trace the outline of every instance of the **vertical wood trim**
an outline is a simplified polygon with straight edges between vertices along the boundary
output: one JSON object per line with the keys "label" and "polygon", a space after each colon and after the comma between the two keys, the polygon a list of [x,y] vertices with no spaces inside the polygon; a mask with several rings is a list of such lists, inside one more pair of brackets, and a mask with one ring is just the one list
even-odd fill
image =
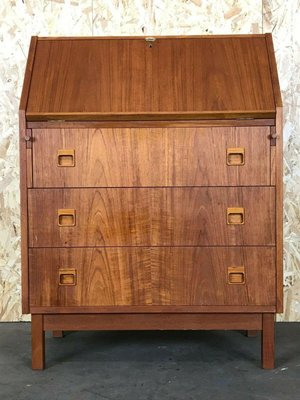
{"label": "vertical wood trim", "polygon": [[[22,285],[22,313],[26,314],[30,312],[29,303],[29,285],[28,262],[28,215],[27,192],[27,184],[30,184],[30,178],[27,174],[28,163],[27,162],[28,156],[25,139],[26,133],[26,109],[29,93],[33,66],[38,37],[34,35],[31,39],[28,57],[26,67],[19,109],[19,152],[20,174],[20,193],[21,215],[21,270],[22,275],[21,279]],[[27,150],[31,152],[31,148]]]}
{"label": "vertical wood trim", "polygon": [[36,36],[32,36],[31,39],[28,56],[25,72],[22,91],[21,96],[19,109],[23,111],[26,111],[30,87],[32,73],[35,55],[37,45],[38,37]]}
{"label": "vertical wood trim", "polygon": [[33,173],[32,168],[32,152],[31,148],[27,148],[26,151],[27,170],[27,188],[32,188],[33,185],[32,182],[33,175],[31,174]]}
{"label": "vertical wood trim", "polygon": [[29,314],[29,282],[28,259],[28,210],[27,187],[27,152],[25,139],[26,131],[26,124],[25,111],[20,109],[19,114],[19,123],[20,137],[19,147],[20,179],[20,193],[21,215],[21,272],[22,294],[22,314]]}
{"label": "vertical wood trim", "polygon": [[274,313],[266,313],[262,315],[262,323],[261,352],[262,368],[267,369],[273,369],[275,365],[275,357],[274,352],[275,348],[274,337]]}
{"label": "vertical wood trim", "polygon": [[266,43],[269,61],[270,70],[272,82],[273,91],[274,95],[275,106],[278,107],[282,107],[282,101],[279,82],[277,68],[274,49],[273,41],[271,33],[266,33],[265,36]]}
{"label": "vertical wood trim", "polygon": [[[27,179],[27,188],[32,188],[33,186],[33,169],[32,150],[32,141],[27,141],[27,142],[23,144],[26,146],[26,159]],[[26,135],[31,137],[32,135],[32,130],[30,129],[26,129]]]}
{"label": "vertical wood trim", "polygon": [[38,314],[36,315],[32,315],[32,320],[31,324],[32,332],[32,369],[37,370],[44,369],[45,365],[45,335],[43,323],[43,314]]}
{"label": "vertical wood trim", "polygon": [[270,149],[270,185],[275,187],[276,183],[276,146],[272,146],[271,144]]}
{"label": "vertical wood trim", "polygon": [[276,308],[278,313],[283,312],[283,236],[283,179],[283,159],[282,161],[283,153],[283,131],[282,100],[281,96],[276,63],[273,41],[271,32],[265,35],[270,67],[270,70],[274,95],[274,99],[276,107],[276,132],[277,136],[276,143],[276,171],[275,175],[276,191],[276,245],[277,249],[276,258],[276,273],[277,277],[276,286]]}
{"label": "vertical wood trim", "polygon": [[276,258],[277,273],[276,290],[276,297],[277,299],[276,304],[277,312],[279,313],[283,312],[283,116],[282,99],[281,95],[276,62],[273,41],[271,33],[266,33],[265,37],[268,54],[274,97],[276,108],[276,132],[277,136],[276,141],[276,174],[275,178],[276,188],[276,245],[277,249]]}
{"label": "vertical wood trim", "polygon": [[276,118],[276,131],[277,135],[276,142],[276,245],[277,249],[276,254],[277,278],[276,286],[277,296],[277,301],[276,305],[277,313],[283,313],[283,111],[282,107],[277,107]]}

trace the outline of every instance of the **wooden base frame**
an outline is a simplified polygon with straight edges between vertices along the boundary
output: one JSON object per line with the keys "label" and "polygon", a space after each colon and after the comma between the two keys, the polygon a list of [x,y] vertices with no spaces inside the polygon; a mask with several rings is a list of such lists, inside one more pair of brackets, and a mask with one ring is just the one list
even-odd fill
{"label": "wooden base frame", "polygon": [[246,336],[249,337],[256,337],[258,333],[258,331],[256,330],[247,330],[246,332]]}
{"label": "wooden base frame", "polygon": [[64,330],[245,330],[249,332],[257,331],[261,331],[261,358],[262,368],[266,369],[270,369],[274,368],[274,327],[275,313],[179,313],[151,314],[141,313],[111,314],[108,313],[104,314],[32,314],[32,369],[37,370],[41,370],[45,368],[45,331],[53,331],[53,336],[62,338]]}
{"label": "wooden base frame", "polygon": [[52,335],[54,338],[63,338],[64,336],[64,332],[60,330],[53,330]]}

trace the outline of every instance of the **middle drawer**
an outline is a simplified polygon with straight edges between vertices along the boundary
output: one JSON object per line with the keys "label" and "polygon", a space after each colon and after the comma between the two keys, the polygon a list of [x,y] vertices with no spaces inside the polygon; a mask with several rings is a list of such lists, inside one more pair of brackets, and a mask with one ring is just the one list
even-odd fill
{"label": "middle drawer", "polygon": [[29,247],[120,246],[169,246],[257,245],[275,245],[275,193],[273,187],[239,187],[235,188],[223,187],[190,187],[188,188],[116,188],[84,189],[30,189],[28,196],[29,218]]}

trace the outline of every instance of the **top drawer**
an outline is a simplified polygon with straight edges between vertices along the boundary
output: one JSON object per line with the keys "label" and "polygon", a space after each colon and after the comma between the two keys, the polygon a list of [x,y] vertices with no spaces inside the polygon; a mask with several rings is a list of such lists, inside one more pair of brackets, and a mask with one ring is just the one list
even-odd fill
{"label": "top drawer", "polygon": [[184,186],[229,186],[270,185],[270,150],[269,127],[200,127],[169,128],[129,128],[67,129],[33,129],[33,187],[133,187]]}

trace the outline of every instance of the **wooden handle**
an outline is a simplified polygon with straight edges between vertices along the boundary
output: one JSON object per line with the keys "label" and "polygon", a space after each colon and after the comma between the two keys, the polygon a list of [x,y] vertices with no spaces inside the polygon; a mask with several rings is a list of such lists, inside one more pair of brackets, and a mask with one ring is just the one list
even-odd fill
{"label": "wooden handle", "polygon": [[245,149],[241,147],[239,148],[227,148],[227,165],[230,166],[241,166],[245,164]]}
{"label": "wooden handle", "polygon": [[57,151],[57,163],[58,167],[74,167],[75,165],[75,150],[73,149],[62,149]]}
{"label": "wooden handle", "polygon": [[60,269],[58,270],[59,278],[59,283],[60,287],[62,285],[72,286],[76,285],[76,282],[77,274],[75,269]]}
{"label": "wooden handle", "polygon": [[243,266],[238,266],[236,267],[228,267],[228,283],[231,284],[245,284],[245,267]]}
{"label": "wooden handle", "polygon": [[66,227],[75,226],[76,222],[76,220],[75,209],[58,209],[57,213],[58,215],[58,226],[62,227]]}
{"label": "wooden handle", "polygon": [[245,213],[244,208],[240,207],[230,207],[232,208],[227,208],[227,224],[232,225],[241,225],[245,223]]}

